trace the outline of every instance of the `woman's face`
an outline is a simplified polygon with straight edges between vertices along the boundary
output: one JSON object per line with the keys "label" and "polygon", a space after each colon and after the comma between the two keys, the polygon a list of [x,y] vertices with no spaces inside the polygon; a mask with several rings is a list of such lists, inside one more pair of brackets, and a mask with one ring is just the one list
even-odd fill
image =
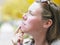
{"label": "woman's face", "polygon": [[38,3],[34,2],[29,8],[27,13],[23,15],[23,19],[22,23],[21,28],[22,31],[28,33],[32,33],[38,31],[42,29],[43,23],[41,15],[41,10],[42,12],[41,8],[42,9]]}

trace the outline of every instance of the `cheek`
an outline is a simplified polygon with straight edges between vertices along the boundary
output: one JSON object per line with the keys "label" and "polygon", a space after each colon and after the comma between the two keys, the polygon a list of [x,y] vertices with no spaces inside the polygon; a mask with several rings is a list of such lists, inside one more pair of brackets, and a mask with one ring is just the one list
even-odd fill
{"label": "cheek", "polygon": [[34,19],[30,19],[28,22],[30,26],[30,29],[33,30],[39,29],[41,24],[40,25],[41,21],[35,18]]}

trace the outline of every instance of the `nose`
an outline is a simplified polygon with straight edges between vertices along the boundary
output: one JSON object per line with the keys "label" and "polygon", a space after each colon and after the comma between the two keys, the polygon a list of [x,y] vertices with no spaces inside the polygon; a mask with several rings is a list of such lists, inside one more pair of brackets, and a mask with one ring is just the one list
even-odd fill
{"label": "nose", "polygon": [[25,13],[23,16],[24,21],[25,20],[27,20],[27,15]]}

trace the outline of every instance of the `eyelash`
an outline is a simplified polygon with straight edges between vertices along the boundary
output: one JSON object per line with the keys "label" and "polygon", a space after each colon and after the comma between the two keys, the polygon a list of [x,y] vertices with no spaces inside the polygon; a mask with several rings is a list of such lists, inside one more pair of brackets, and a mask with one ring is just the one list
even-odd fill
{"label": "eyelash", "polygon": [[34,15],[30,12],[29,14],[33,16]]}
{"label": "eyelash", "polygon": [[23,14],[30,14],[32,16],[34,15],[30,12],[27,12]]}
{"label": "eyelash", "polygon": [[28,13],[32,16],[34,16],[30,13]]}

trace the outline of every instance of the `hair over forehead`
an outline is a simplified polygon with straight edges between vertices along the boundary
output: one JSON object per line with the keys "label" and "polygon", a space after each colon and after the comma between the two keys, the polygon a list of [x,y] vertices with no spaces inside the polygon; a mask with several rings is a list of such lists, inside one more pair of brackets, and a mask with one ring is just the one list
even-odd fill
{"label": "hair over forehead", "polygon": [[30,10],[34,11],[38,8],[40,7],[39,11],[40,10],[42,10],[42,8],[40,4],[41,3],[34,2],[29,8],[28,10]]}

